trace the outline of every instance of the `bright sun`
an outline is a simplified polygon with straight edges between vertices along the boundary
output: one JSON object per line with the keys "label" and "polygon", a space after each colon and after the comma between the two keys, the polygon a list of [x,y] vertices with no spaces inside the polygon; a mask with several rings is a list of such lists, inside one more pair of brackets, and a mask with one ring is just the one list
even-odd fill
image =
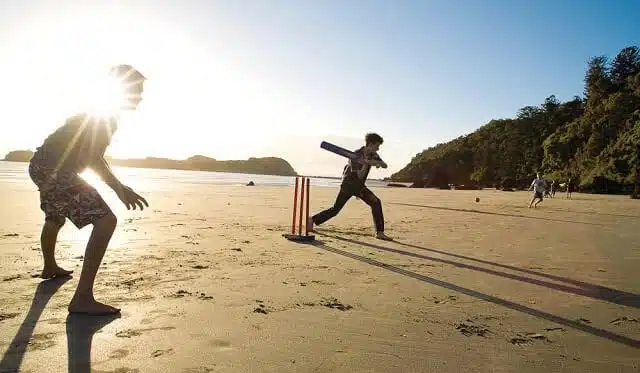
{"label": "bright sun", "polygon": [[0,34],[11,36],[0,47],[0,98],[4,123],[22,123],[11,136],[14,146],[37,146],[41,136],[55,129],[67,117],[85,110],[97,116],[105,116],[119,110],[123,99],[132,98],[123,93],[123,86],[109,78],[110,67],[128,63],[150,78],[144,85],[144,98],[140,106],[121,114],[117,138],[108,148],[108,155],[118,158],[140,158],[150,156],[182,158],[202,153],[229,159],[246,156],[246,148],[263,145],[265,137],[274,135],[274,130],[288,132],[297,126],[297,118],[308,119],[306,105],[292,105],[285,95],[273,87],[269,80],[236,63],[232,54],[224,50],[226,29],[224,24],[212,25],[211,35],[220,48],[209,46],[209,35],[204,39],[189,31],[189,27],[177,27],[177,21],[150,13],[136,2],[110,2],[99,5],[89,2],[84,6],[52,2],[48,5],[38,5],[37,10],[15,20],[4,34],[4,23]]}
{"label": "bright sun", "polygon": [[121,81],[110,76],[97,76],[96,78],[84,81],[82,85],[82,91],[85,92],[82,105],[83,109],[93,115],[104,117],[114,115],[123,105],[126,98],[125,86]]}

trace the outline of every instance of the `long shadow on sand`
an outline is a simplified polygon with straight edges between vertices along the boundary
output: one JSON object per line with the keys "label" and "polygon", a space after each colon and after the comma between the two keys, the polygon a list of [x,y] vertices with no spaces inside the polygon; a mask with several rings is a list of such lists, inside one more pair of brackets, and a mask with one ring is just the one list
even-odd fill
{"label": "long shadow on sand", "polygon": [[93,335],[105,326],[116,319],[120,318],[120,314],[101,316],[93,316],[69,314],[66,321],[66,327],[68,350],[68,373],[91,373],[91,348]]}
{"label": "long shadow on sand", "polygon": [[463,256],[425,248],[416,245],[406,244],[399,242],[395,243],[410,247],[434,252],[459,258],[510,269],[536,275],[547,277],[559,281],[568,282],[578,286],[570,286],[495,270],[463,263],[456,261],[429,256],[360,241],[353,239],[323,233],[324,230],[316,232],[327,237],[347,242],[380,250],[432,261],[451,265],[462,268],[478,271],[505,278],[511,279],[573,294],[592,298],[635,308],[640,308],[640,295],[635,294],[601,286],[527,270]]}
{"label": "long shadow on sand", "polygon": [[428,283],[446,288],[463,294],[499,305],[556,323],[562,325],[576,329],[593,335],[636,348],[640,348],[640,341],[587,325],[542,311],[534,309],[506,300],[469,289],[447,282],[406,270],[369,258],[329,246],[320,241],[316,241],[313,246],[323,250],[331,252],[397,273]]}
{"label": "long shadow on sand", "polygon": [[0,372],[16,372],[20,371],[20,367],[38,321],[47,304],[62,285],[71,279],[71,277],[64,277],[41,281],[37,286],[31,306],[24,320],[0,362]]}
{"label": "long shadow on sand", "polygon": [[452,208],[448,207],[436,206],[413,204],[396,202],[386,202],[389,204],[413,207],[425,208],[449,211],[480,214],[492,215],[508,217],[513,217],[527,219],[538,220],[546,220],[546,221],[587,225],[598,226],[608,226],[605,224],[590,222],[583,222],[572,220],[567,220],[551,218],[544,216],[532,216],[517,214],[513,214],[494,212],[484,211],[472,209]]}

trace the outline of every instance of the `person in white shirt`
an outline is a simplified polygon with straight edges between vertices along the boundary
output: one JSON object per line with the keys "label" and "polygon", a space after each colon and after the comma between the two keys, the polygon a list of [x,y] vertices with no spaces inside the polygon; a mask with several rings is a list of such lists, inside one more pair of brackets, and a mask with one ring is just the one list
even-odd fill
{"label": "person in white shirt", "polygon": [[[528,207],[531,208],[533,204],[534,209],[537,205],[537,204],[543,201],[544,197],[545,189],[545,180],[541,179],[539,173],[537,173],[535,178],[531,184],[528,190],[531,191],[532,187],[534,190],[534,194],[532,199]],[[534,204],[534,201],[537,199],[539,200]]]}

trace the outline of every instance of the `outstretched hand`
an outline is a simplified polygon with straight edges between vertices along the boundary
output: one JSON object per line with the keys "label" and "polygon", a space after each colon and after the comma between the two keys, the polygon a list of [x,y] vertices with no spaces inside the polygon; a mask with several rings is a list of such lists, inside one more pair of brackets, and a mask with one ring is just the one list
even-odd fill
{"label": "outstretched hand", "polygon": [[117,194],[121,201],[124,203],[128,210],[136,210],[136,205],[141,209],[139,210],[144,210],[143,203],[147,208],[149,205],[145,198],[144,198],[135,192],[129,187],[123,185]]}
{"label": "outstretched hand", "polygon": [[367,159],[363,157],[361,158],[361,162],[377,168],[383,167],[381,168],[387,168],[387,164],[383,161],[380,159]]}
{"label": "outstretched hand", "polygon": [[370,164],[376,167],[377,168],[387,168],[387,164],[384,161],[380,160],[372,160],[371,159]]}

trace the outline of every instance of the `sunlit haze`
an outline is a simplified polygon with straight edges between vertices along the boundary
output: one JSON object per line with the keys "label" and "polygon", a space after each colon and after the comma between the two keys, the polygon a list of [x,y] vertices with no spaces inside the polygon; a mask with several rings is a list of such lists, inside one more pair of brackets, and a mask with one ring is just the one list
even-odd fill
{"label": "sunlit haze", "polygon": [[586,62],[592,55],[615,55],[619,49],[640,41],[640,2],[616,2],[616,11],[610,2],[550,2],[464,1],[146,1],[95,1],[14,1],[4,4],[0,19],[0,97],[3,134],[0,138],[0,156],[13,149],[33,149],[71,114],[90,104],[89,89],[113,64],[127,63],[137,67],[148,79],[139,111],[125,114],[107,155],[120,158],[155,156],[182,159],[198,153],[218,159],[245,159],[252,156],[279,156],[287,159],[299,173],[337,176],[345,160],[318,147],[323,139],[351,149],[361,145],[365,132],[376,131],[386,139],[380,153],[390,169],[372,171],[371,178],[385,177],[406,165],[414,155],[429,146],[466,134],[493,118],[513,116],[521,106],[539,104],[552,93],[563,101],[581,93]]}

